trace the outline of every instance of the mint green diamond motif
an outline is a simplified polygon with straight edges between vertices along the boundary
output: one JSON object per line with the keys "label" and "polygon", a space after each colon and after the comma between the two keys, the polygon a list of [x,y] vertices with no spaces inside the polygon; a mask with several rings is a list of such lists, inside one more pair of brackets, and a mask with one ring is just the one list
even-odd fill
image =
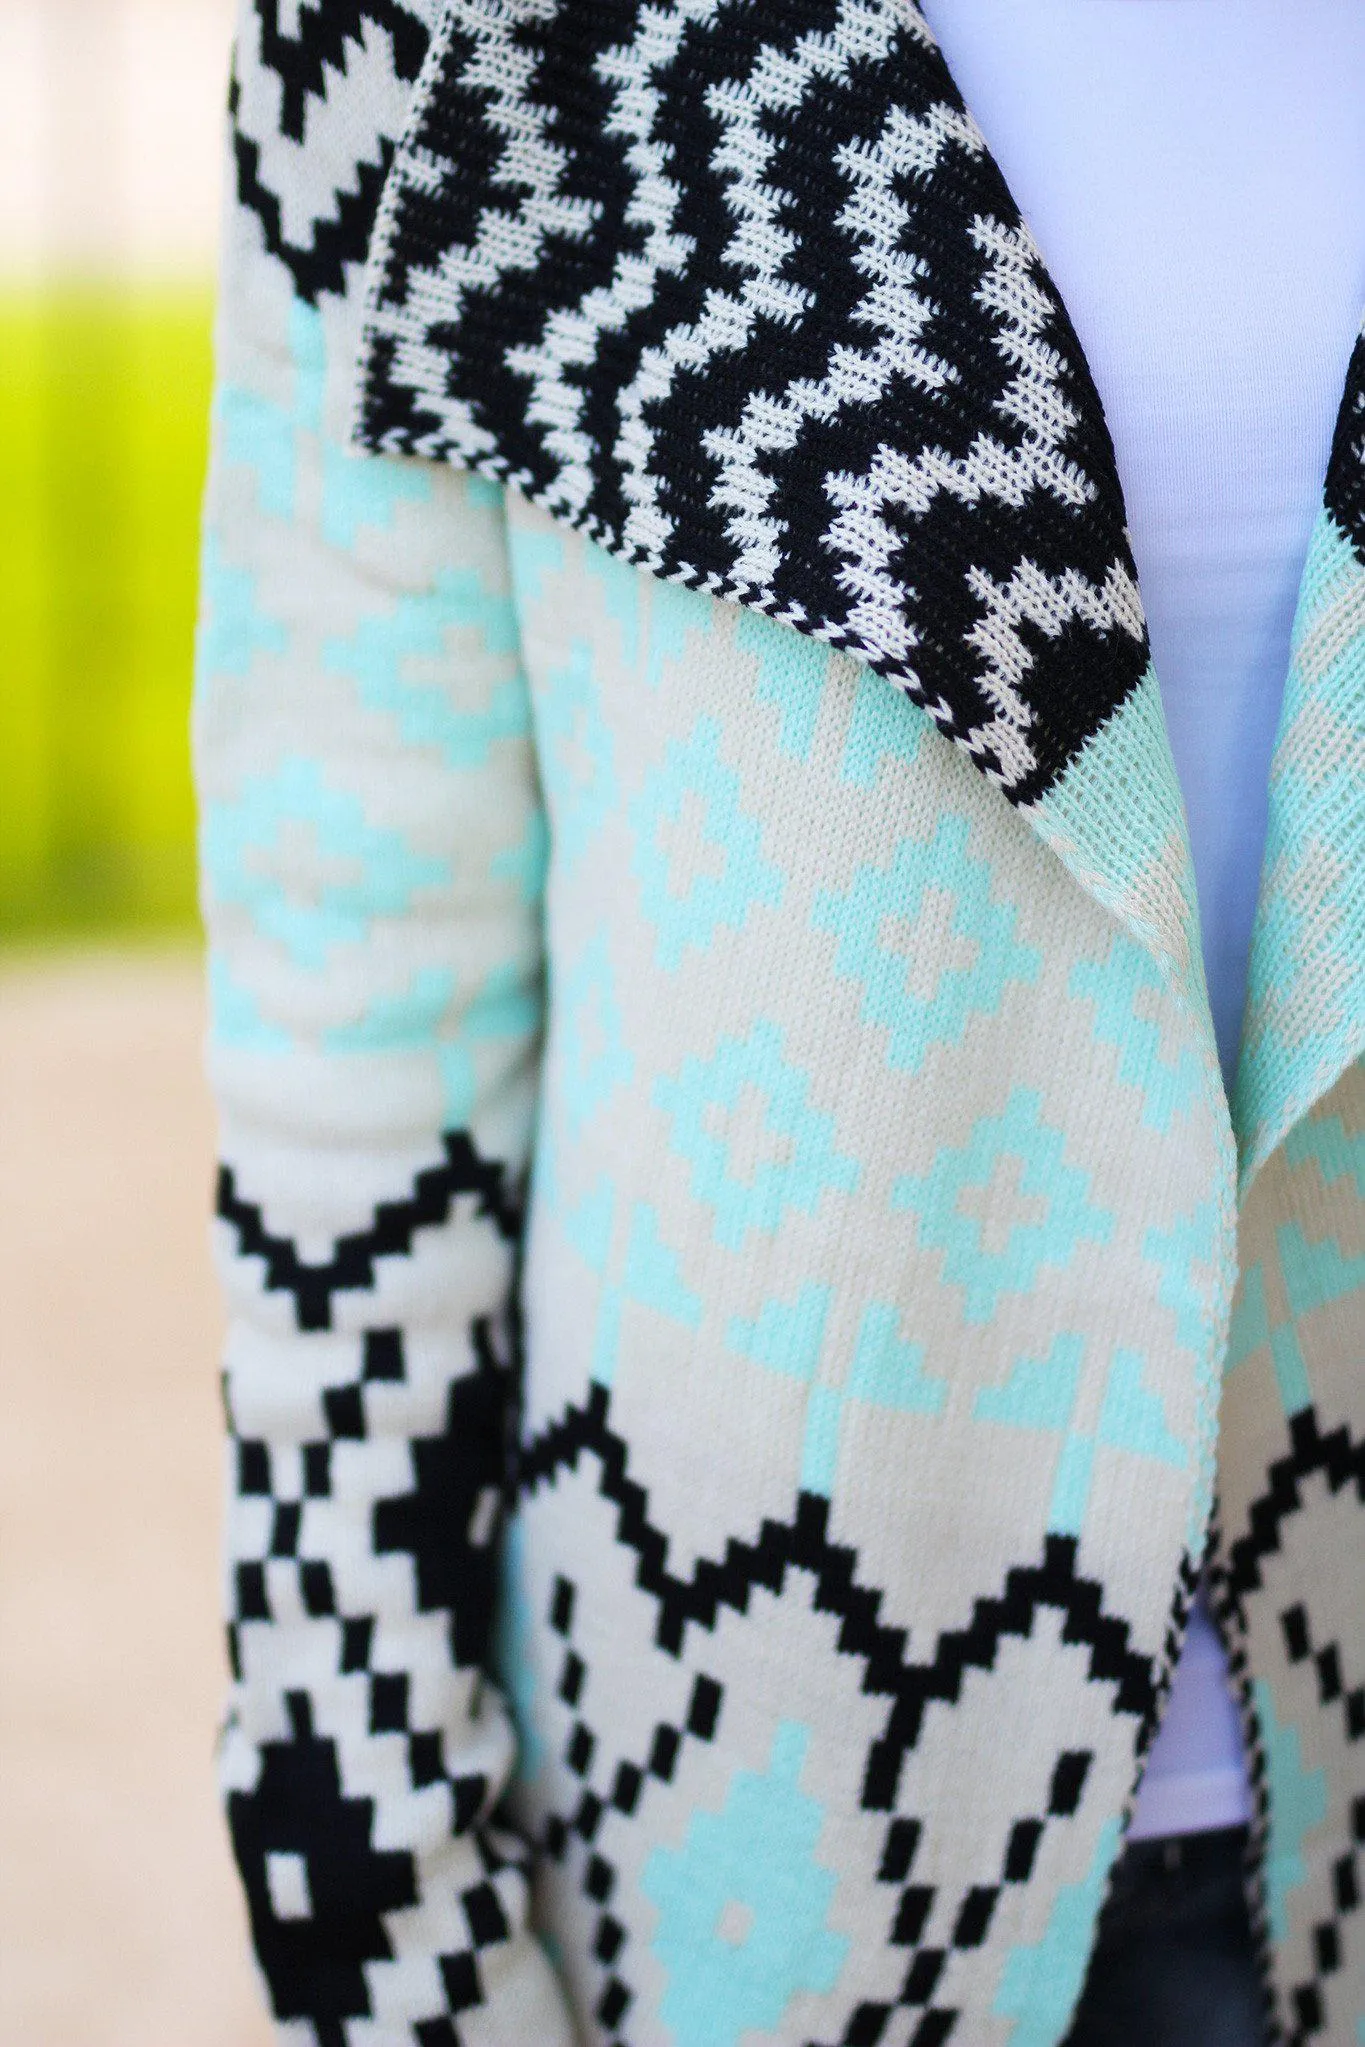
{"label": "mint green diamond motif", "polygon": [[685,742],[674,740],[630,808],[636,839],[633,867],[640,884],[642,908],[656,930],[656,957],[666,971],[675,972],[689,949],[706,952],[719,926],[741,931],[754,905],[776,906],[782,897],[782,880],[778,869],[762,857],[760,824],[740,806],[740,777],[721,755],[721,727],[716,719],[702,716]]}
{"label": "mint green diamond motif", "polygon": [[[1143,1239],[1143,1256],[1157,1265],[1162,1274],[1157,1297],[1175,1316],[1177,1339],[1185,1349],[1200,1355],[1206,1348],[1213,1289],[1212,1272],[1216,1250],[1218,1219],[1215,1204],[1211,1200],[1200,1204],[1187,1215],[1174,1218],[1169,1229],[1152,1226]],[[1201,1280],[1200,1271],[1207,1271],[1211,1277]]]}
{"label": "mint green diamond motif", "polygon": [[1365,1291],[1365,1257],[1344,1254],[1337,1239],[1329,1235],[1316,1243],[1310,1243],[1298,1222],[1289,1222],[1277,1228],[1276,1237],[1289,1307],[1295,1318],[1305,1317],[1317,1309]]}
{"label": "mint green diamond motif", "polygon": [[1172,1061],[1163,1054],[1160,1029],[1148,1011],[1159,1003],[1166,987],[1162,972],[1148,951],[1123,933],[1115,933],[1107,961],[1079,961],[1070,974],[1068,994],[1090,1000],[1095,1008],[1094,1035],[1097,1040],[1119,1050],[1118,1075],[1125,1084],[1142,1088],[1144,1124],[1163,1134],[1169,1130],[1173,1117],[1188,1110],[1199,1097],[1204,1068],[1193,1047],[1186,1045]]}
{"label": "mint green diamond motif", "polygon": [[833,1289],[807,1281],[792,1300],[772,1299],[764,1301],[756,1318],[730,1317],[725,1340],[731,1349],[759,1364],[803,1382],[810,1382],[818,1366]]}
{"label": "mint green diamond motif", "polygon": [[838,1879],[816,1859],[824,1815],[820,1804],[801,1789],[800,1776],[810,1739],[807,1727],[789,1720],[778,1726],[767,1770],[736,1772],[721,1812],[696,1811],[680,1848],[656,1847],[646,1865],[640,1885],[659,1913],[652,1947],[668,1979],[660,2010],[675,2047],[730,2047],[774,2034],[795,1997],[804,1992],[827,1993],[837,1985],[851,1942],[826,1924]]}
{"label": "mint green diamond motif", "polygon": [[323,1041],[327,1050],[338,1053],[427,1053],[435,1059],[442,1079],[444,1127],[465,1128],[472,1116],[477,1092],[476,1048],[486,1044],[511,1041],[531,1035],[539,1019],[536,992],[509,961],[497,967],[457,1014],[453,1031],[445,1021],[457,995],[456,978],[452,969],[429,967],[419,970],[399,995],[375,997],[360,1018],[327,1031]]}
{"label": "mint green diamond motif", "polygon": [[1315,1159],[1326,1185],[1332,1187],[1349,1173],[1361,1202],[1365,1202],[1365,1130],[1347,1130],[1339,1116],[1307,1116],[1301,1124],[1296,1124],[1285,1140],[1285,1157],[1290,1165],[1304,1165],[1308,1159]]}
{"label": "mint green diamond motif", "polygon": [[552,576],[563,572],[565,561],[565,536],[559,531],[548,533],[516,525],[508,527],[508,553],[510,573],[518,611],[528,615],[545,599],[545,583]]}
{"label": "mint green diamond motif", "polygon": [[633,1079],[636,1060],[624,1042],[622,1018],[605,934],[598,932],[552,998],[552,1007],[558,1006],[557,1031],[560,1065],[560,1088],[570,1137],[576,1140],[613,1092]]}
{"label": "mint green diamond motif", "polygon": [[488,868],[489,879],[512,884],[520,901],[529,907],[538,904],[544,885],[549,859],[549,831],[542,808],[537,807],[527,815],[522,836],[518,842],[505,846],[491,857]]}
{"label": "mint green diamond motif", "polygon": [[[302,436],[322,438],[327,354],[322,320],[316,309],[295,300],[289,314],[289,346],[294,375],[293,403],[284,407],[227,381],[218,398],[223,459],[255,469],[260,510],[270,516],[287,519],[294,515],[298,490],[298,452]],[[351,553],[362,527],[389,528],[399,503],[427,503],[432,486],[423,466],[390,458],[358,457],[330,443],[323,443],[323,536],[329,544]]]}
{"label": "mint green diamond motif", "polygon": [[672,1149],[690,1164],[692,1193],[715,1212],[715,1238],[728,1249],[739,1250],[749,1232],[775,1232],[786,1210],[813,1215],[826,1191],[852,1192],[861,1177],[858,1162],[835,1149],[835,1117],[811,1107],[809,1076],[784,1058],[782,1032],[770,1021],[760,1020],[744,1039],[724,1039],[710,1061],[690,1056],[677,1075],[656,1080],[653,1100],[673,1118]]}
{"label": "mint green diamond motif", "polygon": [[1056,1432],[1061,1438],[1048,1521],[1049,1532],[1078,1537],[1082,1534],[1092,1489],[1096,1448],[1101,1446],[1183,1470],[1189,1463],[1188,1447],[1168,1429],[1162,1399],[1146,1384],[1146,1360],[1142,1354],[1115,1348],[1107,1365],[1097,1430],[1079,1430],[1073,1421],[1081,1387],[1085,1345],[1080,1335],[1058,1332],[1045,1359],[1022,1357],[1015,1361],[1004,1384],[980,1389],[973,1404],[973,1419],[1015,1427]]}
{"label": "mint green diamond motif", "polygon": [[1271,1342],[1271,1332],[1264,1280],[1264,1261],[1258,1261],[1242,1271],[1239,1288],[1233,1302],[1224,1367],[1224,1376],[1231,1374],[1259,1349]]}
{"label": "mint green diamond motif", "polygon": [[1113,1215],[1089,1202],[1090,1176],[1066,1163],[1064,1134],[1041,1120],[1041,1098],[1033,1089],[1015,1088],[1002,1115],[978,1119],[964,1147],[941,1149],[925,1177],[903,1176],[893,1189],[893,1207],[916,1215],[918,1242],[926,1249],[944,1252],[944,1278],[965,1289],[964,1319],[971,1324],[991,1321],[1003,1296],[1032,1292],[1042,1268],[1065,1269],[1082,1243],[1106,1244],[1112,1234]]}
{"label": "mint green diamond motif", "polygon": [[214,952],[208,962],[211,1038],[216,1045],[260,1053],[277,1054],[291,1050],[294,1042],[291,1032],[265,1017],[255,994],[233,978],[224,957]]}
{"label": "mint green diamond motif", "polygon": [[[371,826],[356,794],[330,786],[312,758],[290,755],[271,776],[247,778],[236,800],[207,805],[202,825],[201,858],[212,898],[244,907],[260,933],[282,945],[296,967],[321,972],[336,948],[363,942],[376,920],[405,912],[420,891],[449,884],[450,866],[444,859],[416,854],[400,831]],[[313,872],[304,880],[300,846],[307,845]]]}
{"label": "mint green diamond motif", "polygon": [[256,472],[259,508],[265,515],[286,519],[294,516],[297,488],[297,434],[320,432],[325,380],[325,346],[321,318],[315,309],[295,300],[289,314],[289,346],[294,378],[294,395],[291,404],[283,406],[225,380],[217,399],[223,461],[250,467]]}
{"label": "mint green diamond motif", "polygon": [[862,788],[874,788],[884,760],[899,760],[905,768],[916,762],[923,736],[931,724],[928,713],[870,669],[859,666],[841,767],[843,781]]}
{"label": "mint green diamond motif", "polygon": [[255,471],[258,507],[264,515],[282,519],[292,518],[296,491],[294,421],[291,411],[243,387],[224,381],[218,392],[216,407],[223,463],[249,467]]}
{"label": "mint green diamond motif", "polygon": [[638,666],[641,629],[641,586],[646,580],[644,572],[612,555],[596,544],[587,541],[584,546],[583,560],[587,570],[601,585],[605,609],[619,631],[622,660],[629,670],[634,671]]}
{"label": "mint green diamond motif", "polygon": [[1258,1261],[1243,1271],[1233,1306],[1224,1365],[1224,1376],[1230,1375],[1261,1349],[1268,1347],[1278,1391],[1286,1418],[1290,1419],[1313,1404],[1313,1391],[1296,1324],[1298,1318],[1348,1295],[1365,1285],[1365,1260],[1346,1260],[1331,1237],[1316,1245],[1309,1244],[1297,1223],[1288,1223],[1277,1230],[1277,1240],[1291,1318],[1272,1327],[1266,1296],[1263,1261]]}
{"label": "mint green diamond motif", "polygon": [[574,641],[565,662],[552,673],[538,706],[541,723],[540,765],[550,819],[555,855],[561,866],[572,866],[581,856],[618,801],[615,747],[611,728],[604,715],[590,647],[583,641]]}
{"label": "mint green diamond motif", "polygon": [[1329,1187],[1349,1175],[1354,1181],[1357,1196],[1365,1202],[1365,1131],[1348,1131],[1339,1115],[1320,1117],[1310,1116],[1293,1127],[1285,1141],[1284,1149],[1288,1162],[1297,1168],[1311,1158],[1317,1162],[1325,1183]]}
{"label": "mint green diamond motif", "polygon": [[434,671],[457,629],[475,629],[491,654],[512,655],[516,646],[516,626],[510,599],[487,591],[478,576],[465,570],[439,573],[427,593],[401,598],[391,612],[363,620],[351,636],[328,639],[323,651],[326,668],[355,679],[362,703],[370,710],[393,718],[405,745],[437,749],[451,768],[477,768],[485,764],[495,742],[520,740],[529,732],[529,711],[524,681],[517,675],[497,683],[486,704],[477,709],[457,707],[442,679],[413,680],[407,672],[412,661],[425,661]]}
{"label": "mint green diamond motif", "polygon": [[289,642],[284,626],[264,611],[257,600],[257,580],[252,571],[231,565],[225,559],[215,537],[206,538],[201,563],[202,618],[197,641],[197,661],[200,674],[205,677],[248,675],[258,653],[284,653]]}
{"label": "mint green diamond motif", "polygon": [[642,672],[645,685],[656,692],[663,684],[667,667],[687,655],[689,640],[704,640],[715,631],[718,609],[708,592],[657,580],[636,568],[629,571],[649,592],[649,617]]}
{"label": "mint green diamond motif", "polygon": [[1297,1221],[1279,1226],[1276,1239],[1291,1319],[1270,1332],[1272,1359],[1278,1390],[1287,1419],[1312,1405],[1313,1389],[1298,1332],[1298,1320],[1317,1310],[1365,1290],[1365,1257],[1345,1257],[1337,1241],[1329,1236],[1318,1243],[1309,1243]]}
{"label": "mint green diamond motif", "polygon": [[[634,1202],[627,1211],[610,1176],[601,1174],[593,1190],[572,1209],[564,1209],[551,1185],[553,1173],[541,1174],[547,1198],[556,1202],[565,1236],[601,1284],[598,1294],[590,1372],[595,1383],[611,1386],[619,1361],[624,1309],[630,1301],[694,1331],[701,1325],[702,1301],[684,1283],[680,1258],[663,1236],[657,1211],[648,1203]],[[624,1215],[627,1224],[623,1253],[618,1223]]]}
{"label": "mint green diamond motif", "polygon": [[844,1419],[850,1399],[890,1411],[934,1417],[941,1415],[948,1396],[948,1383],[925,1370],[923,1347],[901,1335],[902,1313],[894,1303],[872,1302],[865,1309],[845,1386],[813,1385],[808,1407],[801,1476],[802,1489],[831,1498],[836,1479]]}
{"label": "mint green diamond motif", "polygon": [[363,527],[391,531],[398,507],[406,503],[423,505],[429,501],[432,487],[428,466],[390,456],[358,455],[327,441],[323,448],[322,528],[326,542],[348,553],[354,552]]}
{"label": "mint green diamond motif", "polygon": [[930,1045],[959,1045],[972,1014],[994,1015],[1010,982],[1035,982],[1042,962],[1037,948],[1017,941],[1015,906],[993,899],[990,863],[971,854],[969,820],[951,812],[940,817],[932,841],[906,837],[897,845],[888,866],[865,865],[845,895],[821,892],[812,911],[814,925],[837,936],[836,972],[863,984],[862,1020],[889,1031],[888,1062],[893,1068],[918,1073]]}
{"label": "mint green diamond motif", "polygon": [[[1177,1342],[1195,1358],[1195,1385],[1199,1403],[1211,1420],[1216,1414],[1223,1362],[1213,1340],[1213,1316],[1221,1220],[1215,1200],[1209,1198],[1187,1214],[1173,1217],[1169,1229],[1153,1226],[1144,1234],[1142,1255],[1161,1272],[1156,1298],[1173,1315]],[[1201,1548],[1213,1492],[1213,1461],[1211,1451],[1201,1460],[1190,1496],[1187,1547]]]}
{"label": "mint green diamond motif", "polygon": [[781,752],[800,761],[808,760],[818,720],[821,696],[831,656],[829,647],[759,613],[742,610],[736,625],[735,645],[739,650],[756,656],[758,665],[757,697],[777,710],[780,718],[778,744]]}

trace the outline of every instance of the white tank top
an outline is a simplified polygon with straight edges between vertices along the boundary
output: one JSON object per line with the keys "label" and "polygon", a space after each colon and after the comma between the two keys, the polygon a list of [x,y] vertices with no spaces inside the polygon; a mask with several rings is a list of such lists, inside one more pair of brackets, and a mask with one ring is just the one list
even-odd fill
{"label": "white tank top", "polygon": [[[953,74],[1036,238],[1081,339],[1110,424],[1173,751],[1187,805],[1211,1002],[1225,1076],[1235,1064],[1266,821],[1268,769],[1282,693],[1294,607],[1349,356],[1365,301],[1365,4],[1356,0],[1123,0],[921,0]],[[1238,1824],[1249,1812],[1239,1733],[1218,1637],[1201,1603],[1143,1781],[1131,1834],[1136,1838]]]}

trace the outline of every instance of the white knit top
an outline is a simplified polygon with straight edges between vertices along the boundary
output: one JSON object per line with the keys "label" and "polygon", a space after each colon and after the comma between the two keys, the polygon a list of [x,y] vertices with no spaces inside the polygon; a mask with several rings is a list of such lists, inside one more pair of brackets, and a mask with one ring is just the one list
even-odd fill
{"label": "white knit top", "polygon": [[[1226,1077],[1235,1066],[1266,818],[1266,789],[1298,583],[1319,499],[1335,413],[1365,294],[1365,8],[1356,0],[1297,0],[1288,36],[1282,0],[923,0],[950,67],[1039,243],[1085,348],[1113,435],[1170,738],[1188,809],[1210,997]],[[1162,1731],[1148,1763],[1132,1834],[1155,1835],[1235,1824],[1247,1815],[1239,1735],[1214,1625],[1198,1607]]]}

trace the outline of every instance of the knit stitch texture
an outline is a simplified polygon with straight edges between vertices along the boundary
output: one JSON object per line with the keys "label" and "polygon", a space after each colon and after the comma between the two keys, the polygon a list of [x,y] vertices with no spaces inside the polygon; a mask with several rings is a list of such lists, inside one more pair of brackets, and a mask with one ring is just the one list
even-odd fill
{"label": "knit stitch texture", "polygon": [[[1365,2004],[1361,1306],[1365,1277],[1361,991],[1352,936],[1361,869],[1343,763],[1358,740],[1359,438],[1351,389],[1305,593],[1262,916],[1262,1018],[1248,1050],[1240,1285],[1231,1133],[1202,985],[1188,847],[1141,626],[1032,616],[1016,678],[1033,764],[1014,779],[976,730],[976,682],[949,711],[890,686],[872,646],[772,612],[761,581],[723,598],[660,560],[628,560],[578,503],[462,472],[480,451],[433,443],[423,461],[348,450],[352,389],[410,391],[361,267],[420,297],[418,270],[393,270],[432,121],[469,145],[428,164],[429,233],[449,224],[450,187],[537,143],[523,56],[563,29],[558,6],[246,5],[242,18],[195,725],[222,1163],[216,1232],[231,1320],[224,1374],[232,1438],[226,1580],[234,1679],[220,1773],[263,1975],[284,2039],[327,2047],[751,2047],[903,2042],[1055,2047],[1067,2029],[1140,1760],[1176,1657],[1217,1490],[1217,1599],[1243,1689],[1259,1798],[1255,1890],[1275,2037],[1354,2047]],[[1016,227],[912,8],[772,9],[772,55],[713,36],[733,9],[606,9],[560,82],[595,76],[603,122],[652,35],[668,90],[720,125],[790,96],[792,162],[811,84],[893,126],[879,51],[904,57],[906,150],[889,185],[884,321],[915,312],[919,234],[958,252],[932,273],[972,332],[963,207],[986,192],[1006,240]],[[1073,527],[1033,489],[979,522],[1019,564],[1115,561],[1122,516],[1082,371],[1062,350],[1033,392],[1063,387],[1090,456]],[[953,520],[904,533],[899,603],[943,661],[966,616],[934,580],[947,561],[991,616],[1002,576],[966,544],[978,504],[945,485]],[[993,418],[1006,448],[1023,389],[964,345],[935,401],[950,470]],[[431,324],[422,371],[515,434],[554,424],[499,411],[509,372]],[[485,311],[518,304],[556,332],[560,270],[490,272]],[[480,159],[468,67],[495,47],[506,135]],[[589,176],[623,143],[611,125],[565,152],[564,176]],[[811,478],[865,457],[842,409]],[[1020,360],[1066,327],[1028,253],[1039,323]],[[648,471],[661,499],[699,473],[682,458]],[[727,101],[704,52],[759,82]],[[667,40],[701,51],[690,82]]]}

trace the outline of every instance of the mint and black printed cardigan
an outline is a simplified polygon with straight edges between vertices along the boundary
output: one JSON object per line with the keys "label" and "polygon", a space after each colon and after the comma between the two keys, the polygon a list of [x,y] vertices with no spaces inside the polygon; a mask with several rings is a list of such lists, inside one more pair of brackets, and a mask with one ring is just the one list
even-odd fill
{"label": "mint and black printed cardigan", "polygon": [[265,1984],[285,2040],[325,2047],[1051,2047],[1063,2037],[1205,1551],[1244,1709],[1256,1807],[1249,1877],[1275,2039],[1359,2047],[1365,2024],[1365,351],[1353,359],[1294,630],[1240,1076],[1230,1110],[1213,1052],[1186,835],[1101,406],[1046,267],[911,0],[242,0],[196,729],[222,1156],[216,1229],[229,1308],[231,1708],[221,1778]]}

